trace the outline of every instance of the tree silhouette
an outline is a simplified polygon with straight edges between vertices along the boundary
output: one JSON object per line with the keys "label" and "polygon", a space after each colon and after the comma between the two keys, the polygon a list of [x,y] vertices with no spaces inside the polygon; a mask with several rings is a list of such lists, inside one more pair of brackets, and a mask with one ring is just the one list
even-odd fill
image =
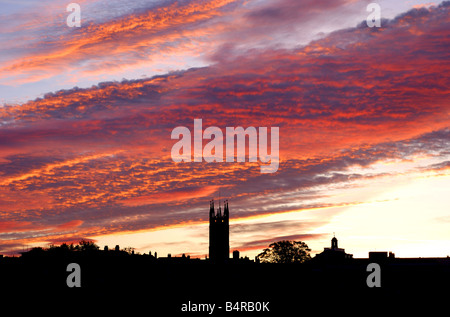
{"label": "tree silhouette", "polygon": [[98,246],[92,241],[85,240],[81,240],[80,242],[79,240],[79,250],[82,251],[86,252],[91,252],[99,250],[99,246]]}
{"label": "tree silhouette", "polygon": [[134,253],[135,248],[131,247],[126,247],[122,250],[124,251],[131,255],[131,254],[135,254]]}
{"label": "tree silhouette", "polygon": [[269,245],[270,246],[262,251],[257,257],[262,263],[302,263],[306,261],[311,259],[310,254],[311,249],[308,248],[307,244],[301,241],[295,241],[284,240],[276,242]]}

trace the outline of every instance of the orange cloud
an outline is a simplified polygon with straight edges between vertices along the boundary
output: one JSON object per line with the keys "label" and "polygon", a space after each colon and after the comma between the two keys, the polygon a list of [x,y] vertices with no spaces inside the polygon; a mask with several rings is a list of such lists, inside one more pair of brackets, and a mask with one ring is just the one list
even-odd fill
{"label": "orange cloud", "polygon": [[32,229],[32,223],[27,221],[1,221],[0,224],[0,231],[1,233],[10,232],[17,232],[30,230],[31,227]]}
{"label": "orange cloud", "polygon": [[70,230],[80,226],[84,222],[81,220],[74,220],[64,223],[54,226],[55,225],[46,225],[30,222],[32,221],[0,221],[0,233],[15,233],[36,231],[40,231],[55,232],[59,233]]}
{"label": "orange cloud", "polygon": [[[38,47],[42,46],[41,50],[33,50],[27,55],[17,60],[12,60],[0,69],[0,78],[17,81],[15,83],[35,81],[49,77],[60,72],[61,68],[75,70],[73,65],[89,56],[89,58],[103,58],[104,52],[108,52],[109,60],[114,56],[132,55],[137,51],[146,48],[159,47],[161,55],[167,50],[172,50],[170,43],[182,42],[191,35],[200,38],[205,33],[199,34],[197,30],[189,31],[193,25],[207,21],[213,17],[221,15],[220,9],[237,0],[208,0],[183,3],[176,2],[164,7],[129,15],[124,17],[99,24],[90,24],[75,31],[67,33],[56,39],[50,45],[43,43],[34,44]],[[124,61],[120,64],[135,63],[131,57]],[[92,63],[90,69],[99,63]]]}
{"label": "orange cloud", "polygon": [[74,229],[78,227],[83,224],[83,221],[81,220],[73,220],[66,223],[61,224],[57,226],[56,225],[55,231],[65,231]]}
{"label": "orange cloud", "polygon": [[203,188],[182,189],[182,191],[176,191],[160,192],[150,195],[140,196],[126,199],[119,202],[127,206],[135,206],[151,204],[155,204],[173,202],[179,202],[184,201],[189,199],[193,199],[201,197],[210,197],[218,190],[219,186],[207,186]]}

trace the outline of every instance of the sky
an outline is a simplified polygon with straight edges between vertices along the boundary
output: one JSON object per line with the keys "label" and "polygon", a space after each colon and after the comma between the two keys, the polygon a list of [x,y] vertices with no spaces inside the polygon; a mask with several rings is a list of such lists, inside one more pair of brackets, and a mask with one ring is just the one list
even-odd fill
{"label": "sky", "polygon": [[[450,255],[450,93],[450,1],[380,1],[381,27],[367,27],[367,1],[343,0],[252,0],[134,1],[125,5],[123,1],[86,0],[77,2],[81,9],[81,27],[68,27],[67,1],[18,1],[0,1],[0,254],[13,255],[31,247],[90,239],[102,246],[134,247],[138,253],[158,252],[159,256],[187,254],[203,258],[208,252],[209,200],[228,199],[230,211],[230,248],[252,258],[273,242],[286,239],[305,241],[315,254],[328,247],[335,233],[340,247],[357,257],[366,257],[369,251],[392,251],[399,257],[442,257]],[[193,131],[194,119],[202,119],[203,128],[214,126],[225,132],[226,127],[279,127],[279,169],[274,173],[260,173],[259,162],[173,162],[171,155],[173,129],[182,125]]]}

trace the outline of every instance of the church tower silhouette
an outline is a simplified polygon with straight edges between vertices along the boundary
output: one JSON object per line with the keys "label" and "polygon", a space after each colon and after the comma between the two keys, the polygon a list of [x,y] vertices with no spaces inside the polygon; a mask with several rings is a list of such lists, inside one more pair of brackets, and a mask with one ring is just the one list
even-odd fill
{"label": "church tower silhouette", "polygon": [[209,257],[212,262],[217,263],[222,262],[226,262],[229,258],[229,253],[230,249],[229,244],[229,216],[228,201],[225,199],[224,204],[223,215],[219,200],[219,206],[216,214],[214,207],[214,200],[210,200],[210,213],[209,220],[210,218],[209,235]]}

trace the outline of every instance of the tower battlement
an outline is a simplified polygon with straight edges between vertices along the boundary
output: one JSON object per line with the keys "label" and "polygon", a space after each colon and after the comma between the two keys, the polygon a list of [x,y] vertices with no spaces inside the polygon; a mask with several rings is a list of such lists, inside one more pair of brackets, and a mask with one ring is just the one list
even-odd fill
{"label": "tower battlement", "polygon": [[229,214],[228,201],[226,200],[224,201],[223,212],[219,201],[219,206],[216,212],[214,204],[214,200],[210,200],[210,211],[209,242],[209,257],[211,261],[216,263],[220,262],[224,262],[229,259],[229,253],[230,249],[229,244]]}

